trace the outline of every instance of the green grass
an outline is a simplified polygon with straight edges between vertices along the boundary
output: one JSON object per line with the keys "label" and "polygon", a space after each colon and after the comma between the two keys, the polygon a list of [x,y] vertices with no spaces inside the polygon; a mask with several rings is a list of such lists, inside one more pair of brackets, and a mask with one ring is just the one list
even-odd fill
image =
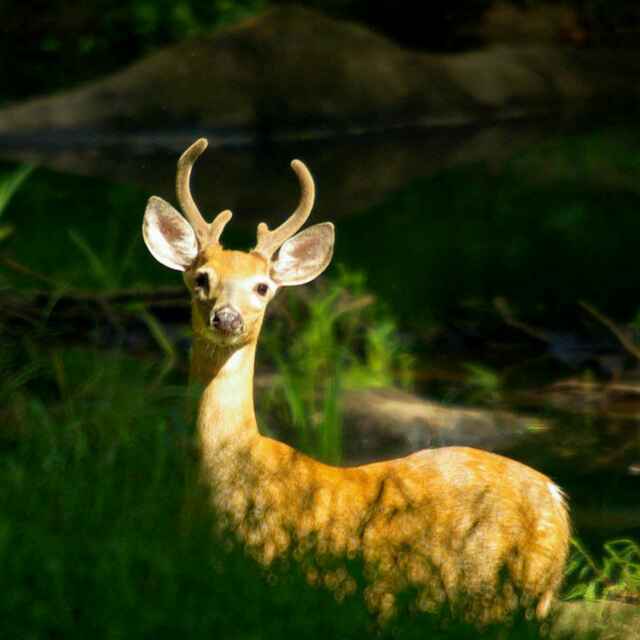
{"label": "green grass", "polygon": [[613,599],[640,604],[640,545],[637,541],[627,538],[609,540],[603,546],[601,558],[594,557],[580,540],[573,539],[573,553],[567,568],[567,589],[566,598],[570,600],[581,598],[591,601],[602,599]]}
{"label": "green grass", "polygon": [[[20,190],[13,197],[4,214],[6,221],[14,226],[16,232],[3,247],[6,254],[16,261],[48,279],[57,289],[102,289],[125,282],[129,286],[135,286],[161,278],[144,258],[144,248],[140,239],[140,222],[145,203],[145,196],[137,190],[128,186],[114,185],[98,179],[79,179],[38,169],[30,176],[27,189]],[[42,282],[10,272],[10,284],[20,288],[40,287]]]}
{"label": "green grass", "polygon": [[[277,637],[284,624],[305,628],[309,604],[294,575],[279,588],[271,587],[266,574],[235,549],[227,552],[216,537],[206,489],[200,485],[190,423],[185,420],[184,388],[153,384],[156,365],[135,361],[122,354],[76,349],[50,353],[26,373],[5,410],[0,470],[0,558],[4,588],[0,603],[3,638],[87,637],[130,638],[179,633],[192,637]],[[281,607],[291,607],[286,618],[276,615]]]}
{"label": "green grass", "polygon": [[[0,218],[1,218],[15,192],[16,192],[32,171],[32,167],[28,165],[22,165],[11,171],[7,171],[0,174]],[[0,224],[0,242],[9,237],[13,231],[13,226],[8,224]]]}
{"label": "green grass", "polygon": [[395,321],[387,308],[367,290],[364,276],[339,267],[337,277],[326,277],[309,295],[287,295],[286,312],[279,323],[268,318],[261,341],[265,354],[275,364],[281,383],[273,387],[268,405],[262,413],[263,425],[275,419],[293,426],[292,440],[298,448],[326,462],[338,465],[342,459],[342,394],[349,389],[391,386],[410,387],[413,377],[413,359],[397,328]]}

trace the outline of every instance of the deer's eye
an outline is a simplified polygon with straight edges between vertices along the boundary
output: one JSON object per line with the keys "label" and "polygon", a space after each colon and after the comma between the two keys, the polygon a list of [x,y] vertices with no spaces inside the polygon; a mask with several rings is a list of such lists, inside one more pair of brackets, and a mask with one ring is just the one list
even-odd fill
{"label": "deer's eye", "polygon": [[258,283],[255,288],[256,293],[257,293],[261,296],[265,296],[268,292],[269,290],[269,286],[265,283]]}
{"label": "deer's eye", "polygon": [[209,281],[209,274],[206,272],[200,272],[196,274],[194,281],[195,287],[199,289],[204,293],[208,293],[210,284]]}

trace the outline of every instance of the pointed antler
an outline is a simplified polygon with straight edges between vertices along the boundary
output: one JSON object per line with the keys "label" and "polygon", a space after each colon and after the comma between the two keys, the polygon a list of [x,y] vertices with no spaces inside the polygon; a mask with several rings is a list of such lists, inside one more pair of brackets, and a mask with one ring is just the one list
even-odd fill
{"label": "pointed antler", "polygon": [[231,211],[227,210],[220,212],[210,224],[204,219],[193,199],[190,188],[190,177],[192,168],[196,160],[204,151],[208,144],[206,138],[200,138],[187,149],[180,157],[177,164],[176,187],[177,198],[183,212],[193,228],[201,248],[213,243],[219,244],[219,238],[225,226],[232,217]]}
{"label": "pointed antler", "polygon": [[266,223],[259,223],[257,230],[257,244],[253,251],[261,255],[269,261],[282,244],[299,230],[308,218],[314,203],[315,195],[315,186],[312,176],[305,164],[299,160],[292,160],[291,165],[298,178],[301,190],[301,196],[298,206],[292,215],[276,229],[270,231]]}

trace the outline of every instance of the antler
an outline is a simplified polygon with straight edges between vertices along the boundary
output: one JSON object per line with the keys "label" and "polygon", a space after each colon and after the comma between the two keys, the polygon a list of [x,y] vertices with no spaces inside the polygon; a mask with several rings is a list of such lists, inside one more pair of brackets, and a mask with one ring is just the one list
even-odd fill
{"label": "antler", "polygon": [[298,178],[301,190],[301,196],[298,206],[292,215],[276,229],[270,231],[266,223],[259,223],[257,230],[257,244],[253,251],[261,255],[269,261],[281,245],[298,231],[308,218],[314,203],[315,195],[315,187],[313,179],[306,165],[301,160],[292,160],[291,166]]}
{"label": "antler", "polygon": [[225,226],[232,217],[231,211],[225,210],[219,213],[211,223],[207,223],[200,212],[191,194],[190,185],[190,177],[192,168],[196,160],[204,151],[208,144],[206,138],[200,138],[187,149],[180,157],[177,164],[176,187],[177,198],[184,214],[192,226],[198,239],[200,248],[212,243],[218,244],[220,236]]}

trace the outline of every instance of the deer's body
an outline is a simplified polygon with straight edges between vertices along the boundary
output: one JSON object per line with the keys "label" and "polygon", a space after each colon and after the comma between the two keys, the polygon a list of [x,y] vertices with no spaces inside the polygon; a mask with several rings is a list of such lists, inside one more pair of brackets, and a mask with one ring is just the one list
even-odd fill
{"label": "deer's body", "polygon": [[[416,609],[428,611],[446,610],[474,622],[494,622],[520,609],[532,609],[543,619],[561,581],[568,548],[569,520],[561,492],[547,477],[518,462],[480,450],[461,447],[426,450],[399,459],[351,468],[338,468],[319,463],[283,443],[259,435],[253,403],[253,376],[256,347],[266,303],[278,286],[306,282],[327,266],[333,242],[333,229],[319,224],[283,243],[282,234],[269,247],[269,237],[278,234],[287,223],[272,233],[260,225],[258,247],[251,253],[223,250],[218,241],[217,221],[231,216],[223,211],[207,229],[190,219],[197,233],[198,248],[174,215],[152,200],[145,223],[145,238],[153,254],[167,266],[182,265],[193,299],[194,344],[190,377],[204,387],[197,422],[205,476],[212,484],[215,504],[222,519],[264,564],[283,554],[360,558],[364,564],[367,604],[383,618],[393,612],[396,595],[407,590],[414,594]],[[318,576],[308,573],[343,595],[354,589],[354,579],[342,568]],[[184,194],[184,174],[181,202],[187,213],[193,203]],[[202,237],[216,239],[206,244]],[[277,259],[272,255],[281,246]]]}
{"label": "deer's body", "polygon": [[[393,611],[395,595],[410,588],[415,591],[419,609],[433,611],[445,606],[475,622],[497,621],[520,607],[535,607],[543,616],[561,580],[567,549],[569,522],[561,492],[547,477],[524,465],[504,457],[471,448],[458,447],[424,450],[396,460],[349,468],[339,468],[319,463],[281,442],[259,435],[253,411],[251,378],[237,373],[253,368],[254,347],[238,351],[222,365],[196,341],[193,364],[200,382],[205,385],[198,420],[198,429],[207,479],[213,483],[216,509],[261,562],[269,563],[279,555],[298,552],[362,558],[368,579],[367,604],[383,617]],[[331,571],[324,579],[335,591],[347,593],[354,587],[349,574]]]}

